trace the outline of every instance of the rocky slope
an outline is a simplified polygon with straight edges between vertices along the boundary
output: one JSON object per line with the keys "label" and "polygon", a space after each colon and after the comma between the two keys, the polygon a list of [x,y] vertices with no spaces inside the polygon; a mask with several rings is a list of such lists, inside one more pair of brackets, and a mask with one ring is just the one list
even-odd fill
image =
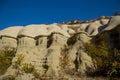
{"label": "rocky slope", "polygon": [[[68,78],[73,77],[76,75],[80,75],[78,76],[90,74],[94,72],[96,68],[96,64],[93,61],[92,57],[87,54],[85,50],[84,43],[91,43],[91,41],[95,36],[99,36],[99,35],[103,34],[107,35],[105,37],[108,41],[110,49],[111,48],[120,48],[120,16],[107,17],[103,16],[95,20],[91,20],[82,22],[76,20],[69,22],[60,24],[56,24],[58,23],[48,25],[44,24],[36,25],[35,24],[24,26],[16,26],[10,27],[0,31],[0,49],[2,49],[7,46],[10,48],[16,48],[17,50],[14,58],[13,58],[11,66],[7,69],[6,73],[2,76],[1,77],[10,75],[15,76],[17,80],[32,80],[33,77],[36,80],[37,80],[36,76],[34,74],[38,75],[42,79],[47,77],[48,79],[52,77],[52,79],[55,77]],[[117,46],[116,46],[113,41],[111,44],[111,38],[110,38],[112,31],[118,32],[119,36],[118,37],[118,42],[119,42]],[[31,66],[34,67],[34,71],[30,72]],[[28,72],[25,71],[27,70]]]}

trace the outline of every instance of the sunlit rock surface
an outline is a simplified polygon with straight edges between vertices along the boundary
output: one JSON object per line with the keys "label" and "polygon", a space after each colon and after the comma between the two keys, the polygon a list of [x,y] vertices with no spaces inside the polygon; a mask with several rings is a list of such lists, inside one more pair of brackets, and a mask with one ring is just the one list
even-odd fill
{"label": "sunlit rock surface", "polygon": [[[44,24],[35,24],[24,26],[18,26],[10,27],[0,31],[0,48],[5,48],[3,47],[8,46],[12,48],[16,48],[17,49],[16,54],[12,61],[12,64],[8,69],[5,74],[6,75],[13,75],[15,76],[18,69],[13,67],[17,61],[19,57],[19,55],[23,55],[24,56],[24,60],[22,61],[21,65],[18,65],[20,72],[20,73],[24,73],[16,77],[19,80],[21,80],[23,77],[25,80],[29,80],[32,78],[34,78],[34,76],[30,74],[30,76],[29,76],[23,71],[22,70],[22,66],[25,64],[30,64],[34,66],[34,67],[38,74],[39,73],[41,77],[44,77],[44,75],[47,75],[48,77],[55,76],[57,77],[64,76],[66,77],[70,75],[65,72],[65,70],[60,70],[63,69],[63,64],[61,63],[65,61],[63,60],[66,59],[68,63],[64,64],[65,67],[65,65],[67,66],[67,70],[80,73],[82,75],[86,75],[91,73],[94,72],[95,68],[94,64],[91,57],[85,52],[85,49],[83,45],[85,43],[90,43],[92,38],[97,35],[101,34],[105,32],[110,32],[106,34],[109,34],[113,29],[118,28],[118,30],[117,31],[120,36],[120,16],[111,17],[107,17],[107,18],[104,16],[96,20],[84,21],[85,22],[74,21],[66,23],[58,24],[57,23],[48,25]],[[66,54],[67,58],[62,58],[65,57]],[[111,43],[111,49],[113,44],[112,45]],[[27,75],[25,79],[25,75]]]}

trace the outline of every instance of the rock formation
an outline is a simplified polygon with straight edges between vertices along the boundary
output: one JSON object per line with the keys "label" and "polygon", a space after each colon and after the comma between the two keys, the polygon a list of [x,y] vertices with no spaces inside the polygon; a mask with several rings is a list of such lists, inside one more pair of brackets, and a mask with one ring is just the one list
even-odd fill
{"label": "rock formation", "polygon": [[[1,49],[5,47],[5,46],[9,46],[11,48],[15,48],[17,49],[16,54],[12,61],[12,65],[8,68],[5,74],[5,76],[9,75],[13,75],[16,76],[16,74],[19,70],[19,72],[16,78],[19,80],[23,80],[22,78],[25,77],[26,73],[23,69],[23,68],[26,63],[29,67],[29,64],[34,66],[36,73],[39,73],[41,77],[46,77],[44,76],[50,77],[54,77],[52,76],[59,77],[66,77],[70,75],[65,72],[66,70],[76,72],[82,75],[85,75],[94,72],[95,68],[96,68],[91,57],[85,52],[85,47],[82,45],[85,43],[90,43],[92,38],[97,35],[106,34],[107,39],[110,45],[111,50],[113,47],[120,48],[120,16],[107,17],[103,16],[99,18],[100,19],[81,22],[82,21],[74,21],[66,23],[58,24],[45,25],[45,24],[36,25],[18,26],[10,27],[0,31],[0,47]],[[16,63],[21,55],[25,58],[15,69]],[[111,35],[112,37],[115,35],[117,36],[112,41],[113,37],[111,40]],[[111,34],[113,30],[117,34]],[[33,80],[28,78],[27,79],[23,79],[26,80]],[[34,78],[33,74],[30,78]],[[118,44],[115,44],[116,41],[118,41]],[[66,62],[65,64],[65,60],[69,60]],[[62,67],[67,67],[67,69],[65,68]]]}

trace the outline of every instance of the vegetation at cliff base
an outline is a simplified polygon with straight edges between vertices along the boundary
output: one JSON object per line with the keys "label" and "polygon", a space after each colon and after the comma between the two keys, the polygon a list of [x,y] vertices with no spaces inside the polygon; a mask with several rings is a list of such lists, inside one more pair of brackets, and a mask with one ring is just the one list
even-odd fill
{"label": "vegetation at cliff base", "polygon": [[[113,53],[110,52],[110,51],[108,47],[107,47],[105,42],[103,41],[101,41],[99,45],[96,45],[92,43],[90,44],[84,44],[84,45],[86,49],[86,52],[89,53],[87,54],[91,56],[96,65],[96,69],[97,68],[94,74],[94,76],[98,76],[113,77],[120,77],[120,51],[116,49],[115,48]],[[112,53],[113,56],[111,56]]]}
{"label": "vegetation at cliff base", "polygon": [[16,49],[7,47],[5,47],[5,48],[0,50],[0,75],[4,74],[9,66],[12,64],[12,60],[15,55]]}

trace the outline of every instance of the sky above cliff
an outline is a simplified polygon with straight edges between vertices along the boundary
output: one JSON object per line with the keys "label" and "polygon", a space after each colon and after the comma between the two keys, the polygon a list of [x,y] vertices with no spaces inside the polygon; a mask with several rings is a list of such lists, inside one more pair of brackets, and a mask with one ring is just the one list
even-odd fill
{"label": "sky above cliff", "polygon": [[81,20],[86,20],[95,19],[99,17],[100,16],[104,16],[102,15],[108,16],[112,16],[115,11],[116,11],[120,12],[120,0],[0,0],[0,30],[10,26],[24,26],[30,24],[43,24],[60,23],[65,21],[76,20],[76,19]]}

